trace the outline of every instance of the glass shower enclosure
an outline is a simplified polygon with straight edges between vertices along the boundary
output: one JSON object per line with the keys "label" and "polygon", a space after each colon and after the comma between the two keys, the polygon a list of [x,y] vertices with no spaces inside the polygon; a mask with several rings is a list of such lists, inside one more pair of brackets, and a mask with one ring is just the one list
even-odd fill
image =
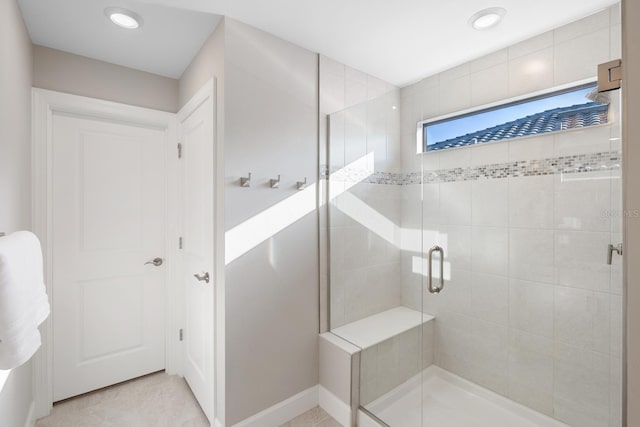
{"label": "glass shower enclosure", "polygon": [[622,258],[616,251],[622,239],[620,91],[591,95],[551,112],[556,106],[494,122],[478,119],[471,125],[454,121],[443,138],[425,134],[425,127],[488,111],[506,103],[518,103],[594,84],[598,64],[620,58],[620,13],[618,5],[399,89],[324,57],[321,61],[321,91],[327,95],[323,131],[328,146],[323,168],[326,180],[328,316],[329,330],[360,348],[358,408],[381,425],[400,427],[546,426],[615,427],[622,426],[622,377],[623,299]]}

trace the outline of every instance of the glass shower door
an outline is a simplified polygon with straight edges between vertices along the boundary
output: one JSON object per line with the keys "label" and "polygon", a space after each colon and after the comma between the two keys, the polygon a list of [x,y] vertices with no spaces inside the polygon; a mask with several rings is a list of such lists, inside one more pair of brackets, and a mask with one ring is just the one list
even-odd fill
{"label": "glass shower door", "polygon": [[[462,128],[459,138],[451,138],[452,148],[418,153],[421,180],[422,246],[412,265],[413,274],[421,277],[422,311],[436,318],[422,327],[431,329],[431,364],[425,363],[423,374],[423,427],[565,425],[580,427],[620,427],[622,408],[622,313],[623,301],[622,258],[615,250],[622,241],[620,94],[615,91],[575,101],[586,109],[578,113],[561,110],[559,120],[574,121],[549,133],[540,132],[541,125],[525,115],[503,131],[503,136],[515,128],[515,137],[498,138],[499,126],[483,126],[480,120],[476,131]],[[403,113],[424,121],[445,119],[503,100],[525,98],[594,82],[598,63],[619,57],[619,8],[613,7],[591,17],[469,63],[404,89]],[[428,253],[436,245],[444,249],[444,289],[438,293],[428,292]],[[439,280],[439,258],[434,255],[432,274]],[[610,245],[613,249],[610,265],[607,261]],[[510,83],[501,87],[505,72]],[[453,99],[443,100],[442,93],[450,93]],[[491,93],[481,91],[483,86],[492,88]],[[470,134],[477,139],[464,144]]]}

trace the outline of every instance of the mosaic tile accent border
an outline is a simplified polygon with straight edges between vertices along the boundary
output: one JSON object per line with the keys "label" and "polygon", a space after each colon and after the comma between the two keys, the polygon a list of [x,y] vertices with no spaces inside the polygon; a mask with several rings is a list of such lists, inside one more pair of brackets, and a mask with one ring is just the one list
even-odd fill
{"label": "mosaic tile accent border", "polygon": [[374,172],[360,168],[334,168],[331,170],[325,165],[320,166],[321,178],[326,180],[329,174],[330,174],[332,180],[339,182],[353,182],[373,184],[398,185],[403,185],[406,178],[406,174],[385,172]]}
{"label": "mosaic tile accent border", "polygon": [[[473,167],[444,169],[424,172],[424,183],[441,183],[463,181],[472,181],[480,179],[499,179],[519,177],[565,174],[573,174],[609,170],[618,170],[621,166],[621,153],[616,151],[554,157],[538,160],[528,160],[486,165]],[[403,185],[419,184],[423,181],[421,172],[404,174],[383,172],[373,172],[361,169],[349,168],[337,169],[333,172],[324,164],[321,168],[321,179],[327,179],[330,173],[330,178],[339,182],[359,182],[372,184]]]}

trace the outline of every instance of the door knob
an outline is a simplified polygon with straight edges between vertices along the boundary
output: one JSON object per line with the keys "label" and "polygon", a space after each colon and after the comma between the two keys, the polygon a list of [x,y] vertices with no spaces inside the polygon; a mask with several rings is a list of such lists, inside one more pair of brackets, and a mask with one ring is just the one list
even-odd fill
{"label": "door knob", "polygon": [[161,266],[163,263],[163,259],[159,257],[157,257],[145,263],[144,265],[151,264],[157,267],[157,266]]}
{"label": "door knob", "polygon": [[199,274],[194,274],[194,277],[199,281],[204,281],[205,283],[209,283],[210,279],[209,273],[207,272]]}

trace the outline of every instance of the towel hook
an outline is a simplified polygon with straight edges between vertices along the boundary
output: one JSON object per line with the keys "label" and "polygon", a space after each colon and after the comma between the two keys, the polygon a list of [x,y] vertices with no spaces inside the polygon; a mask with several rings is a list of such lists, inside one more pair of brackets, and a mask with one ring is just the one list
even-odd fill
{"label": "towel hook", "polygon": [[278,174],[277,179],[270,179],[270,187],[273,188],[278,188],[280,183],[281,175],[279,175]]}
{"label": "towel hook", "polygon": [[297,181],[297,183],[296,185],[298,190],[304,190],[307,186],[307,176],[306,178],[305,176],[304,181]]}
{"label": "towel hook", "polygon": [[242,187],[250,187],[251,181],[251,173],[248,173],[248,177],[241,177],[240,179],[240,183]]}

